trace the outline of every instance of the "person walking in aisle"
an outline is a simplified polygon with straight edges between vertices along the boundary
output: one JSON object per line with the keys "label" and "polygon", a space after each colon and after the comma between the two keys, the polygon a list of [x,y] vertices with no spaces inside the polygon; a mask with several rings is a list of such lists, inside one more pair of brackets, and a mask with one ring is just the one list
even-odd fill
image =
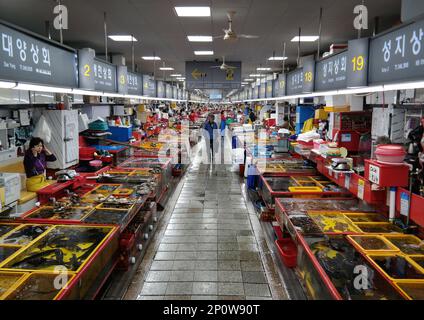
{"label": "person walking in aisle", "polygon": [[214,153],[218,146],[217,145],[217,135],[218,125],[216,124],[214,114],[210,113],[203,127],[205,140],[209,163],[212,161],[213,164],[214,160]]}

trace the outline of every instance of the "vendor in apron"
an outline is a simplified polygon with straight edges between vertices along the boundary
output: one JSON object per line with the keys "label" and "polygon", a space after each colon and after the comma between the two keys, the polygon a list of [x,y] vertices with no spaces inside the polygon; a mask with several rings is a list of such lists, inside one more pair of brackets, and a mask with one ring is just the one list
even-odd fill
{"label": "vendor in apron", "polygon": [[46,180],[46,174],[45,176],[47,162],[51,162],[56,161],[56,157],[44,146],[44,141],[40,138],[35,137],[30,140],[29,149],[25,154],[24,161],[24,166],[27,178],[26,183],[27,191],[34,192],[50,184]]}

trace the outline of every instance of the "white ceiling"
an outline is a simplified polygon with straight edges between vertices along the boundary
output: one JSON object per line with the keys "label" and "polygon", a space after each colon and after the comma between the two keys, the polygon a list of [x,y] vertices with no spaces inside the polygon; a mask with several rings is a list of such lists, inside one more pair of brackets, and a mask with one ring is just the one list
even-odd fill
{"label": "white ceiling", "polygon": [[[281,70],[281,62],[267,62],[268,57],[272,56],[274,51],[276,55],[282,55],[283,42],[287,42],[288,65],[295,65],[297,56],[297,43],[289,42],[297,33],[300,26],[304,35],[318,35],[319,7],[323,7],[322,44],[322,52],[327,51],[331,43],[343,43],[357,36],[357,32],[353,27],[353,8],[362,0],[186,0],[61,0],[69,9],[69,30],[64,31],[64,43],[76,48],[93,47],[100,56],[104,52],[103,12],[107,13],[108,34],[133,34],[138,40],[135,47],[135,60],[139,72],[153,73],[153,62],[142,61],[141,56],[156,54],[162,58],[162,62],[156,64],[156,76],[162,76],[162,71],[158,70],[164,60],[167,66],[175,67],[175,73],[184,74],[185,61],[194,60],[213,60],[225,55],[228,61],[242,61],[243,78],[247,76],[261,65]],[[54,0],[0,0],[0,18],[45,36],[45,21],[54,21],[53,8],[58,3]],[[380,31],[392,26],[399,20],[400,14],[401,0],[366,0],[365,4],[369,10],[370,29],[364,35],[372,35],[374,16],[380,16]],[[260,39],[242,39],[234,43],[228,43],[218,39],[211,43],[191,43],[186,40],[186,35],[220,35],[227,26],[226,13],[229,9],[237,12],[232,26],[237,33],[259,35]],[[178,5],[209,5],[213,16],[205,18],[178,18],[173,8]],[[131,43],[120,43],[109,40],[108,51],[112,53],[123,54],[127,57],[127,65],[131,66]],[[301,48],[301,55],[316,53],[317,43],[304,43]],[[214,50],[215,57],[195,57],[193,50]],[[52,34],[54,39],[59,39],[58,31],[54,30]]]}

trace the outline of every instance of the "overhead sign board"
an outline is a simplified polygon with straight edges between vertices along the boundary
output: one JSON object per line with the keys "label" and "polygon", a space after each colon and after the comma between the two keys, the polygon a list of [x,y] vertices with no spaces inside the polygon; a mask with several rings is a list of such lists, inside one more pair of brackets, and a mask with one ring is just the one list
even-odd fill
{"label": "overhead sign board", "polygon": [[217,67],[221,63],[213,62],[186,62],[186,85],[188,90],[197,89],[237,89],[241,88],[241,71],[242,66],[241,62],[226,62],[227,65],[235,67],[227,70],[222,70]]}
{"label": "overhead sign board", "polygon": [[128,92],[128,70],[126,66],[117,66],[117,79],[118,93],[125,94],[129,93]]}
{"label": "overhead sign board", "polygon": [[272,98],[273,96],[273,80],[268,80],[266,84],[266,98]]}
{"label": "overhead sign board", "polygon": [[111,64],[107,62],[100,60],[96,58],[94,60],[93,70],[95,85],[95,90],[102,91],[113,92],[117,92],[117,69],[116,65]]}
{"label": "overhead sign board", "polygon": [[346,88],[347,84],[347,63],[348,53],[349,52],[345,51],[340,53],[326,58],[316,63],[315,88],[316,91],[324,91],[341,89]]}
{"label": "overhead sign board", "polygon": [[314,88],[315,78],[315,60],[313,55],[305,57],[302,58],[303,68],[303,85],[302,92],[305,93],[309,93],[314,91],[315,87]]}
{"label": "overhead sign board", "polygon": [[424,70],[424,20],[413,23],[401,28],[374,38],[370,40],[369,57],[370,62],[369,69],[369,84],[378,84],[419,80],[423,80]]}
{"label": "overhead sign board", "polygon": [[75,51],[65,48],[43,39],[35,37],[0,23],[0,79],[7,80],[45,85],[49,85],[74,88],[78,88],[77,69],[77,56]]}
{"label": "overhead sign board", "polygon": [[173,99],[178,99],[178,96],[177,87],[172,87],[173,92],[172,97],[173,95]]}
{"label": "overhead sign board", "polygon": [[259,89],[259,98],[262,99],[266,98],[266,82],[264,82],[260,84]]}
{"label": "overhead sign board", "polygon": [[148,75],[142,75],[142,86],[143,88],[142,95],[148,97],[155,97],[156,95],[156,83],[152,77]]}
{"label": "overhead sign board", "polygon": [[303,91],[303,69],[301,68],[293,71],[287,74],[287,81],[286,85],[287,87],[286,91],[287,95],[292,95],[301,94]]}
{"label": "overhead sign board", "polygon": [[347,75],[347,81],[346,86],[350,88],[363,87],[368,85],[368,79],[369,57],[369,38],[364,38],[360,39],[352,40],[348,42]]}
{"label": "overhead sign board", "polygon": [[274,80],[274,97],[282,97],[286,95],[286,74],[279,74],[277,78],[277,79]]}
{"label": "overhead sign board", "polygon": [[173,97],[172,98],[173,92],[173,90],[171,85],[166,83],[165,86],[165,98],[172,99]]}
{"label": "overhead sign board", "polygon": [[156,84],[157,89],[156,87],[157,92],[156,95],[158,98],[165,98],[165,85],[163,81],[157,81]]}
{"label": "overhead sign board", "polygon": [[128,71],[127,76],[128,94],[133,95],[141,95],[143,94],[142,85],[143,85],[142,80],[142,75],[130,72],[129,73]]}

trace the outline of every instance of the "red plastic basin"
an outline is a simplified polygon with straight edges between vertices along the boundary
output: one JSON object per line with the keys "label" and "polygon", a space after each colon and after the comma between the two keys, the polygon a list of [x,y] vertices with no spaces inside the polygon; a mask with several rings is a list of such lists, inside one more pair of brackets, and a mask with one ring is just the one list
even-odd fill
{"label": "red plastic basin", "polygon": [[282,239],[279,239],[275,241],[275,243],[284,263],[288,268],[292,268],[296,267],[297,263],[297,247],[296,245],[291,238],[286,238]]}

